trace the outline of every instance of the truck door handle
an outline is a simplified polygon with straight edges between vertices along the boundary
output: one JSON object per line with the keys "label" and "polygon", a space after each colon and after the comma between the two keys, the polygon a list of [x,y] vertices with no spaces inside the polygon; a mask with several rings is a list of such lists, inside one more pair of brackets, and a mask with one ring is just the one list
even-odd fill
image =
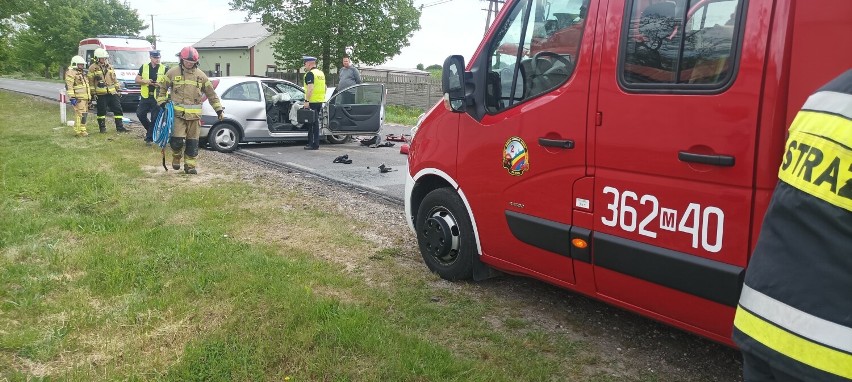
{"label": "truck door handle", "polygon": [[574,149],[574,140],[560,140],[543,138],[539,137],[538,141],[541,146],[550,147],[554,147],[568,149]]}
{"label": "truck door handle", "polygon": [[732,167],[735,163],[735,157],[727,155],[719,155],[699,154],[683,151],[679,151],[678,158],[680,161],[706,164],[710,165],[726,167]]}

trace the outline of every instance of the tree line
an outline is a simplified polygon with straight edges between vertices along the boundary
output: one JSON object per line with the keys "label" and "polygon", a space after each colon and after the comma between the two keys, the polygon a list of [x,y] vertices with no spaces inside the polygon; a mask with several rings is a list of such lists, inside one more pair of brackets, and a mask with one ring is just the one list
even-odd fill
{"label": "tree line", "polygon": [[[351,48],[353,61],[371,65],[380,64],[399,53],[406,46],[414,31],[419,30],[420,9],[413,5],[413,0],[322,0],[306,2],[301,0],[230,0],[231,9],[246,11],[250,18],[259,18],[268,29],[280,38],[273,44],[275,59],[280,67],[302,67],[301,57],[306,54],[317,56],[324,71],[328,73],[331,66],[337,66],[340,58]],[[81,39],[101,35],[137,35],[148,28],[136,10],[121,0],[4,0],[4,6],[0,8],[0,75],[16,72],[41,74],[48,78],[59,73],[59,68],[68,65]]]}

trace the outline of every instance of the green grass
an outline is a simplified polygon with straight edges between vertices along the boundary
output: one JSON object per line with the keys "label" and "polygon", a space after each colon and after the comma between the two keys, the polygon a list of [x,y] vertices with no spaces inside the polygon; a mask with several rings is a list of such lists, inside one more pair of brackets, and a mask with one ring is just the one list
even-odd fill
{"label": "green grass", "polygon": [[608,380],[604,359],[590,352],[588,344],[543,331],[522,310],[459,284],[447,284],[427,272],[425,266],[405,265],[405,257],[416,258],[415,249],[395,244],[380,248],[359,234],[371,228],[333,211],[334,200],[315,199],[296,188],[288,189],[261,177],[247,183],[229,167],[200,158],[201,175],[189,176],[159,168],[159,153],[143,147],[137,137],[112,133],[75,139],[70,129],[57,126],[54,104],[0,91],[0,208],[0,380],[173,380],[238,381],[242,380],[297,381],[491,381]]}
{"label": "green grass", "polygon": [[416,123],[419,117],[424,111],[418,108],[398,105],[385,105],[386,122],[389,123],[410,126],[414,126]]}

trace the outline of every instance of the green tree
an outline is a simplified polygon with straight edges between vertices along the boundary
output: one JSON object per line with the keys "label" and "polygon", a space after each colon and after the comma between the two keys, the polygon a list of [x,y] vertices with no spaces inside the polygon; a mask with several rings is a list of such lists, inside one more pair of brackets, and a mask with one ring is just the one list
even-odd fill
{"label": "green tree", "polygon": [[396,55],[406,46],[414,31],[419,30],[420,10],[414,7],[412,0],[313,0],[309,1],[295,0],[230,0],[231,9],[247,11],[250,16],[260,15],[262,23],[279,38],[273,45],[276,61],[284,66],[294,68],[302,66],[301,56],[306,55],[318,56],[323,72],[328,73],[332,63],[336,65],[345,52],[346,47],[354,47],[353,61],[369,64],[379,64]]}
{"label": "green tree", "polygon": [[71,57],[77,53],[77,48],[80,40],[100,34],[135,35],[146,26],[139,17],[135,9],[131,9],[127,4],[116,0],[51,0],[49,6],[44,2],[37,2],[22,17],[25,26],[12,37],[12,54],[22,68],[28,71],[44,73],[45,77],[51,77],[51,73],[58,73],[59,67],[68,65]]}
{"label": "green tree", "polygon": [[19,15],[24,13],[37,3],[35,0],[5,0],[3,5],[0,9],[0,20],[4,20],[16,15]]}
{"label": "green tree", "polygon": [[2,7],[0,5],[0,73],[10,72],[14,64],[14,56],[12,52],[13,48],[12,41],[18,30],[23,25],[22,16],[29,9],[36,4],[35,0],[5,0]]}
{"label": "green tree", "polygon": [[420,63],[416,65],[416,69],[420,70],[424,70],[424,65],[421,63]]}

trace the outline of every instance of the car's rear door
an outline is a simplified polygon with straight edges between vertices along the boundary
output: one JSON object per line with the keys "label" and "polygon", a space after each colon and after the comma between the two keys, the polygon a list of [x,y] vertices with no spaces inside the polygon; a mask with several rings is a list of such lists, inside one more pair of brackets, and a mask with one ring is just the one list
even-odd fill
{"label": "car's rear door", "polygon": [[266,108],[262,93],[257,81],[252,80],[239,83],[229,88],[222,93],[221,98],[222,106],[225,107],[226,113],[234,116],[243,126],[243,138],[264,136],[268,135],[268,125],[266,115]]}
{"label": "car's rear door", "polygon": [[377,133],[383,124],[384,116],[385,88],[383,84],[360,84],[346,89],[331,97],[327,104],[327,120],[325,126],[332,132],[336,134],[360,134]]}

